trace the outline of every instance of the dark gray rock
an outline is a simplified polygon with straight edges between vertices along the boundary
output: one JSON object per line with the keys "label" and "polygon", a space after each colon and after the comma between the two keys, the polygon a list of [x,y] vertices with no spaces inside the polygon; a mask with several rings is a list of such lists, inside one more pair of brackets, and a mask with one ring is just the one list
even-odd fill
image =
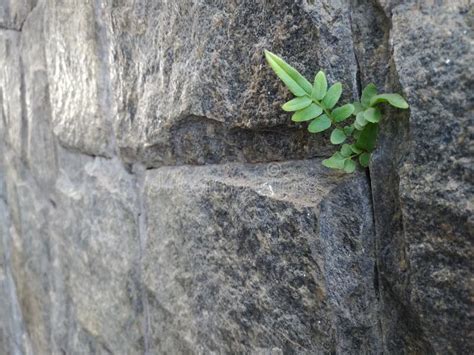
{"label": "dark gray rock", "polygon": [[201,1],[162,2],[138,1],[131,4],[127,1],[116,1],[111,8],[115,51],[115,90],[118,103],[119,125],[117,131],[118,146],[123,157],[128,161],[140,160],[151,166],[186,163],[199,164],[232,161],[248,161],[253,162],[328,155],[329,150],[319,139],[306,133],[283,127],[288,125],[288,115],[279,108],[290,96],[264,61],[263,51],[266,47],[281,55],[311,79],[317,70],[324,68],[331,81],[343,81],[348,98],[356,93],[356,63],[352,47],[349,5],[332,1],[310,4],[305,1],[282,1],[275,3],[264,1]]}
{"label": "dark gray rock", "polygon": [[[284,354],[288,353],[441,354],[473,353],[472,325],[472,229],[473,9],[468,1],[261,1],[37,0],[0,1],[0,354],[86,354],[225,353]],[[412,107],[404,112],[386,108],[369,174],[342,175],[323,168],[320,160],[306,158],[327,156],[333,150],[324,136],[309,135],[302,126],[294,125],[279,107],[290,95],[262,59],[264,47],[280,54],[309,78],[322,67],[332,81],[341,80],[346,88],[344,100],[359,96],[362,87],[372,81],[385,91],[402,92]]]}
{"label": "dark gray rock", "polygon": [[[392,1],[379,1],[381,7],[357,3],[353,18],[355,36],[361,40],[356,48],[361,70],[362,86],[372,81],[389,92],[404,92],[411,106],[409,113],[386,108],[378,144],[370,169],[374,202],[381,305],[381,321],[384,332],[384,346],[387,352],[396,353],[402,349],[409,353],[472,353],[473,340],[466,334],[473,325],[468,310],[473,306],[466,296],[474,286],[468,282],[472,267],[472,226],[471,215],[472,183],[469,179],[472,163],[469,151],[472,138],[472,78],[472,25],[467,2],[448,2],[441,4]],[[439,275],[445,275],[442,282]],[[456,243],[449,242],[453,237]]]}
{"label": "dark gray rock", "polygon": [[474,264],[473,232],[474,226],[472,201],[474,194],[473,181],[472,128],[474,124],[474,71],[472,65],[474,61],[472,11],[467,2],[454,2],[445,6],[424,6],[419,9],[400,6],[394,10],[393,23],[394,58],[401,83],[411,105],[410,126],[410,146],[409,153],[400,172],[400,200],[406,247],[406,272],[410,280],[405,290],[407,301],[419,317],[421,327],[425,335],[437,353],[469,353],[474,351],[474,340],[471,330],[474,326],[474,319],[471,313],[473,305],[471,297],[474,285],[470,280]]}
{"label": "dark gray rock", "polygon": [[376,268],[375,247],[371,197],[368,183],[365,176],[353,177],[347,182],[333,189],[321,203],[319,218],[319,235],[324,263],[324,273],[328,292],[327,296],[333,312],[333,320],[336,336],[336,352],[341,354],[350,353],[381,353],[383,344],[378,301],[378,289]]}
{"label": "dark gray rock", "polygon": [[226,165],[211,167],[196,167],[160,168],[146,174],[145,205],[148,215],[147,241],[144,258],[144,282],[148,292],[151,324],[151,348],[157,353],[178,351],[239,353],[277,348],[284,352],[329,352],[335,349],[344,352],[366,352],[378,349],[380,336],[377,321],[377,306],[374,285],[374,251],[371,209],[366,178],[362,174],[352,177],[337,175],[320,166],[320,159],[281,164],[243,165]]}

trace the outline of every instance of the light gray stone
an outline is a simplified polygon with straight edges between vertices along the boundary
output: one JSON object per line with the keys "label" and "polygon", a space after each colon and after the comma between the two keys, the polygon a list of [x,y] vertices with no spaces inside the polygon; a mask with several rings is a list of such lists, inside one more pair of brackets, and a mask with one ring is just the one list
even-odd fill
{"label": "light gray stone", "polygon": [[209,352],[213,351],[233,353],[257,351],[262,348],[280,348],[284,353],[341,351],[364,352],[378,348],[377,310],[374,285],[374,251],[371,209],[366,178],[361,174],[351,177],[335,174],[320,166],[320,159],[279,164],[162,168],[146,173],[145,206],[148,214],[147,241],[144,258],[144,283],[148,293],[152,336],[150,344],[155,353],[172,352]]}
{"label": "light gray stone", "polygon": [[108,91],[103,87],[108,83],[103,83],[103,73],[101,64],[102,56],[98,35],[99,30],[95,15],[95,8],[96,2],[91,0],[69,0],[65,1],[47,0],[45,35],[46,41],[46,53],[53,128],[55,134],[64,146],[90,155],[111,156],[111,140],[112,128],[105,110],[110,108],[103,104]]}
{"label": "light gray stone", "polygon": [[50,218],[47,199],[30,175],[21,161],[11,154],[7,154],[6,196],[5,196],[9,209],[6,215],[11,221],[7,221],[8,232],[3,236],[3,257],[7,260],[6,271],[6,282],[9,286],[7,302],[11,308],[10,321],[10,328],[16,330],[17,333],[9,333],[13,340],[11,351],[18,353],[31,353],[31,351],[47,353],[51,352],[49,339],[50,335],[50,329],[49,314],[51,310],[51,305],[49,297],[49,281],[51,265],[49,255],[49,235],[48,222]]}
{"label": "light gray stone", "polygon": [[4,199],[0,197],[0,298],[3,302],[0,302],[0,351],[4,354],[27,354],[31,353],[31,346],[29,342],[29,336],[26,331],[21,309],[17,296],[16,287],[11,268],[12,239],[10,230],[11,224],[9,218],[9,213]]}
{"label": "light gray stone", "polygon": [[30,12],[36,4],[38,0],[2,0],[0,3],[0,29],[20,30]]}
{"label": "light gray stone", "polygon": [[5,130],[5,138],[6,144],[16,152],[17,156],[21,156],[23,147],[22,140],[24,129],[24,119],[23,115],[24,99],[24,83],[21,71],[19,48],[20,33],[16,31],[6,30],[0,30],[0,66],[1,70],[0,83],[0,98],[1,110],[0,114],[3,121],[3,126]]}
{"label": "light gray stone", "polygon": [[56,141],[51,127],[51,111],[45,52],[44,22],[45,2],[41,1],[35,8],[26,21],[22,29],[20,49],[21,53],[21,61],[25,86],[25,99],[24,112],[25,122],[23,148],[25,152],[24,158],[31,173],[40,186],[50,189],[54,183],[57,175]]}
{"label": "light gray stone", "polygon": [[55,276],[51,296],[57,306],[51,316],[53,325],[52,334],[56,349],[63,349],[67,353],[139,353],[143,351],[142,317],[143,309],[141,302],[139,283],[140,273],[139,265],[140,247],[138,228],[138,208],[134,177],[126,172],[118,161],[71,154],[63,151],[60,154],[60,174],[57,181],[53,222],[52,251],[56,261],[52,272]]}

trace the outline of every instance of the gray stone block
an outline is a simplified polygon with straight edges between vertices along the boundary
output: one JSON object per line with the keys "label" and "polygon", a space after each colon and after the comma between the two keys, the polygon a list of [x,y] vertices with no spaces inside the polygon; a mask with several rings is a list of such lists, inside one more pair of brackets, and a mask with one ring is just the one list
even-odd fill
{"label": "gray stone block", "polygon": [[196,167],[162,168],[147,172],[145,188],[145,204],[147,212],[147,241],[144,258],[144,283],[148,293],[152,336],[150,343],[154,352],[247,352],[276,347],[285,352],[328,352],[337,348],[342,351],[361,352],[377,349],[378,343],[377,310],[374,285],[374,246],[371,211],[367,181],[363,173],[350,177],[333,173],[321,167],[319,159],[280,164],[232,165]]}
{"label": "gray stone block", "polygon": [[103,83],[105,74],[101,64],[104,55],[98,37],[99,30],[95,13],[95,2],[90,0],[81,1],[73,0],[62,1],[48,0],[46,8],[45,21],[45,43],[48,73],[49,91],[52,113],[53,130],[62,145],[74,150],[91,155],[110,156],[111,152],[111,136],[113,131],[111,123],[107,118],[109,107],[105,107],[107,91],[104,86],[109,83]]}
{"label": "gray stone block", "polygon": [[22,27],[27,17],[36,4],[38,0],[2,0],[0,3],[0,28],[3,29],[17,30],[21,30]]}
{"label": "gray stone block", "polygon": [[294,129],[295,125],[289,123],[288,115],[279,107],[291,97],[264,61],[263,49],[270,49],[283,56],[311,80],[317,70],[324,68],[331,81],[343,81],[347,98],[356,94],[356,63],[352,44],[349,5],[327,0],[310,5],[305,1],[252,1],[237,2],[219,1],[138,2],[118,1],[111,8],[112,13],[115,53],[115,90],[118,103],[118,116],[117,141],[122,157],[128,161],[140,160],[150,166],[190,163],[195,164],[240,161],[252,162],[302,158],[329,155],[329,149],[316,137]]}

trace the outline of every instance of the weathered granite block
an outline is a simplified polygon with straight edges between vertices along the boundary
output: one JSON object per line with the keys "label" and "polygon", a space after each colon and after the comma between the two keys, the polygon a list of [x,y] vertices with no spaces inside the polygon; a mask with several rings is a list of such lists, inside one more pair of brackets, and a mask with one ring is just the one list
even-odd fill
{"label": "weathered granite block", "polygon": [[426,5],[419,8],[400,6],[394,9],[393,26],[394,58],[401,83],[411,105],[409,153],[400,172],[400,199],[406,247],[406,272],[409,276],[409,282],[404,289],[409,304],[419,316],[420,325],[436,353],[471,353],[474,348],[474,337],[472,331],[474,323],[472,294],[474,287],[472,272],[474,268],[474,247],[473,243],[474,227],[473,149],[474,105],[474,72],[473,7],[466,2],[460,1],[439,5]]}
{"label": "weathered granite block", "polygon": [[380,336],[376,318],[377,309],[374,284],[374,246],[371,211],[367,181],[363,173],[348,177],[330,172],[320,166],[320,159],[280,164],[239,165],[163,168],[147,172],[145,186],[145,205],[147,212],[147,239],[144,258],[144,283],[147,290],[151,323],[151,348],[155,352],[221,352],[236,353],[276,348],[285,352],[329,352],[337,349],[342,352],[367,352],[378,348]]}
{"label": "weathered granite block", "polygon": [[19,30],[21,29],[26,19],[30,12],[36,4],[38,0],[2,0],[0,3],[0,28],[4,29]]}
{"label": "weathered granite block", "polygon": [[49,87],[47,75],[47,66],[45,54],[45,43],[44,24],[45,2],[41,1],[35,8],[23,25],[20,44],[21,65],[24,81],[24,105],[23,109],[24,125],[24,139],[22,143],[25,153],[24,158],[32,175],[42,188],[51,189],[57,176],[56,141],[52,130],[51,119],[51,111]]}
{"label": "weathered granite block", "polygon": [[107,77],[100,62],[105,60],[99,40],[99,27],[95,13],[96,2],[91,0],[68,0],[64,1],[48,0],[46,8],[45,21],[45,43],[49,85],[49,94],[52,112],[53,131],[63,145],[72,149],[91,155],[110,156],[111,152],[111,136],[113,131],[111,123],[107,120],[109,107],[105,107],[107,92],[105,81]]}
{"label": "weathered granite block", "polygon": [[24,129],[24,119],[23,115],[24,97],[24,78],[22,77],[20,61],[19,46],[20,33],[16,31],[6,30],[0,30],[0,66],[1,70],[0,81],[0,117],[3,122],[4,135],[5,143],[14,150],[17,156],[21,156],[23,147],[22,140]]}
{"label": "weathered granite block", "polygon": [[115,71],[115,89],[118,105],[117,141],[122,157],[128,161],[140,160],[151,166],[186,163],[199,164],[232,161],[265,161],[328,155],[330,150],[316,136],[283,127],[289,124],[288,115],[279,108],[290,95],[264,62],[263,49],[269,48],[283,56],[312,80],[315,71],[324,68],[331,81],[343,81],[347,98],[357,92],[356,65],[352,43],[349,4],[325,0],[312,5],[303,0],[271,2],[261,0],[231,1],[184,1],[175,2],[154,1],[116,1],[111,7],[113,25],[115,60],[113,64]]}
{"label": "weathered granite block", "polygon": [[141,320],[143,309],[140,296],[139,277],[140,240],[138,234],[138,208],[134,177],[126,172],[118,161],[95,158],[61,152],[59,161],[61,166],[60,175],[56,184],[57,192],[55,196],[51,253],[55,256],[56,262],[52,271],[54,281],[52,297],[56,306],[51,316],[53,326],[52,335],[57,349],[63,349],[67,353],[140,353],[143,348],[143,339]]}

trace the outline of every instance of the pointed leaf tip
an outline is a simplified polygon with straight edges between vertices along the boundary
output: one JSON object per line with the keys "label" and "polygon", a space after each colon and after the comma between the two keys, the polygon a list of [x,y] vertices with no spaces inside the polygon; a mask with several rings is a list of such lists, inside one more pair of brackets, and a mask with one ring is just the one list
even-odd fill
{"label": "pointed leaf tip", "polygon": [[[265,50],[265,56],[268,62],[275,72],[280,78],[296,96],[303,96],[304,94],[311,95],[312,90],[312,86],[308,80],[303,76],[293,67],[287,63],[280,57],[273,53],[269,51]],[[281,77],[281,72],[285,73],[287,77],[288,77],[299,86],[298,95],[289,87],[287,82]],[[274,68],[278,66],[278,70]]]}

